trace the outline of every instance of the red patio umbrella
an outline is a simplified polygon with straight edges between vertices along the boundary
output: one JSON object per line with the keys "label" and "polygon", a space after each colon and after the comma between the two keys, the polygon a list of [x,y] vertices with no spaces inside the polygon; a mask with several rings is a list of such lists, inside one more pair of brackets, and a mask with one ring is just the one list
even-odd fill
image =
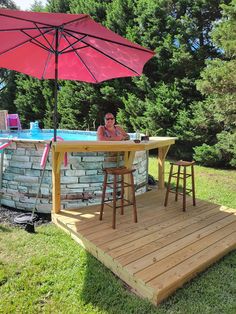
{"label": "red patio umbrella", "polygon": [[80,14],[49,13],[18,11],[14,10],[0,9],[0,67],[16,71],[41,79],[54,79],[55,83],[55,87],[54,96],[55,100],[54,107],[54,140],[56,140],[57,118],[57,79],[74,80],[91,83],[97,83],[114,78],[134,76],[138,76],[142,73],[144,65],[155,53],[137,44],[133,43],[100,25],[93,20],[89,15]]}

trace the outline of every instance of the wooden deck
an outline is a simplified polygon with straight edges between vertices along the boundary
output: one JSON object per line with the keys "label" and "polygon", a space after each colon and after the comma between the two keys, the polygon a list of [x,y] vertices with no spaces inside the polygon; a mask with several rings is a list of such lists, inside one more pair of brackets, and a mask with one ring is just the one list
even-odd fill
{"label": "wooden deck", "polygon": [[174,202],[173,195],[170,195],[169,203],[167,209],[163,205],[164,191],[153,190],[137,197],[138,213],[138,223],[133,223],[131,208],[126,207],[124,216],[117,214],[117,227],[115,231],[111,227],[111,208],[105,206],[104,221],[98,221],[99,206],[92,206],[53,214],[53,221],[64,230],[70,233],[73,238],[132,288],[135,293],[150,300],[154,305],[159,303],[190,279],[229,252],[236,248],[236,210],[199,200],[196,207],[191,205],[191,199],[187,198],[187,211],[183,213],[181,200]]}

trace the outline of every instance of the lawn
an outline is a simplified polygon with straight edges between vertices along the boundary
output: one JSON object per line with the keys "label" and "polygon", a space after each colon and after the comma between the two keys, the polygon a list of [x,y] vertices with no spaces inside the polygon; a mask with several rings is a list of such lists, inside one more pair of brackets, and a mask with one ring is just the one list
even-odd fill
{"label": "lawn", "polygon": [[[183,313],[189,314],[194,313],[226,313],[232,314],[236,313],[236,251],[232,252],[217,263],[198,276],[157,307],[131,293],[127,287],[98,261],[72,240],[69,236],[52,224],[43,225],[36,228],[37,234],[30,234],[19,228],[13,228],[6,224],[0,226],[0,313],[106,313],[123,314],[135,313],[139,314],[166,313],[172,314]],[[235,184],[236,180],[236,171],[207,168],[196,166],[196,177],[197,197],[228,206],[236,208]],[[151,170],[154,160],[150,158],[150,172],[154,175],[156,174]],[[168,174],[168,164],[165,170]]]}

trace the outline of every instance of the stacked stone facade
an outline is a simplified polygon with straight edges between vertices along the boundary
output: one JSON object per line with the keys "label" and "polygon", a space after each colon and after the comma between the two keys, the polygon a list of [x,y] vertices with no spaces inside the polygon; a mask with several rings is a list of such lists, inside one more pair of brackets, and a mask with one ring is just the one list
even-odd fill
{"label": "stacked stone facade", "polygon": [[[41,159],[45,145],[45,143],[39,142],[34,142],[14,141],[0,156],[3,160],[1,195],[1,204],[3,205],[22,210],[30,210],[34,207],[35,201],[39,186],[41,176],[43,171],[40,165]],[[61,202],[64,209],[83,207],[88,205],[100,203],[103,180],[103,173],[102,169],[106,167],[112,167],[123,164],[123,154],[111,153],[87,153],[68,153],[68,166],[61,165]],[[51,153],[45,169],[40,194],[36,207],[39,212],[46,213],[51,212],[52,202]],[[147,174],[147,165],[148,159],[145,152],[136,152],[133,168],[136,169],[135,176],[136,193],[139,194],[146,192]]]}

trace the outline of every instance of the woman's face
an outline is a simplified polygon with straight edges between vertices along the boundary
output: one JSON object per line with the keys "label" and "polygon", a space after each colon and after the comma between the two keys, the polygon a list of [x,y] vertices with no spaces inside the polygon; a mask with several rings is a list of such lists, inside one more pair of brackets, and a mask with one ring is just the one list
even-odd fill
{"label": "woman's face", "polygon": [[115,123],[115,119],[113,115],[111,114],[107,114],[105,117],[105,125],[109,127],[110,125],[110,127],[114,125]]}

